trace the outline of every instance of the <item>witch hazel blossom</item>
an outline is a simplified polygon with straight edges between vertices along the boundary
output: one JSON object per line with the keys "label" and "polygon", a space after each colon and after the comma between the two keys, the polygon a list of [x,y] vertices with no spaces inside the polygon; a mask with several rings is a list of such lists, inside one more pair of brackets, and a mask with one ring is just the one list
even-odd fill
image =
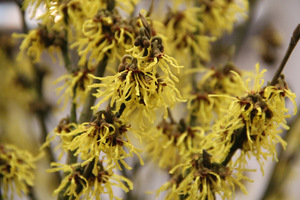
{"label": "witch hazel blossom", "polygon": [[[21,8],[32,9],[32,15],[39,21],[39,25],[28,32],[24,23],[24,33],[16,36],[23,39],[20,46],[21,54],[27,54],[32,62],[35,80],[31,81],[20,72],[15,73],[19,84],[34,90],[38,97],[32,104],[38,117],[43,132],[46,132],[46,119],[52,109],[46,106],[43,91],[44,74],[38,72],[44,52],[55,58],[56,54],[62,59],[68,72],[55,81],[63,85],[56,90],[61,96],[59,100],[71,105],[69,116],[61,120],[58,125],[47,137],[40,150],[52,147],[51,142],[55,142],[55,148],[61,150],[58,158],[53,157],[51,167],[48,172],[60,174],[62,178],[54,192],[58,200],[73,199],[124,199],[143,198],[133,188],[133,182],[140,166],[144,165],[144,161],[152,161],[169,174],[169,180],[156,191],[156,198],[163,192],[166,200],[201,199],[199,200],[233,199],[237,187],[247,195],[244,181],[250,181],[247,172],[255,171],[247,168],[248,158],[253,157],[257,159],[263,173],[264,161],[269,157],[277,160],[276,144],[280,144],[286,149],[287,143],[280,137],[283,130],[288,130],[287,119],[297,112],[295,94],[290,90],[281,74],[286,61],[292,50],[288,51],[279,69],[270,83],[266,83],[264,76],[265,70],[260,71],[257,64],[254,79],[245,72],[238,69],[231,61],[226,63],[209,67],[210,63],[218,63],[219,50],[225,54],[225,59],[231,60],[235,52],[222,49],[223,45],[217,41],[226,33],[231,33],[237,22],[242,22],[247,16],[249,2],[245,0],[188,0],[160,1],[159,7],[152,2],[147,11],[142,11],[135,17],[138,0],[123,1],[119,0],[24,0],[23,4],[16,2]],[[34,197],[33,184],[33,174],[35,157],[8,145],[0,144],[0,182],[5,199],[10,191]],[[293,35],[289,48],[293,49],[300,37],[300,24]],[[295,105],[293,114],[287,107],[287,98]],[[65,163],[58,163],[55,159],[60,160],[66,154],[67,158]],[[167,13],[162,12],[165,5],[170,6]],[[231,45],[239,45],[234,38]],[[37,17],[39,7],[44,8]],[[120,197],[115,190],[121,191]],[[155,14],[159,14],[155,21]]]}

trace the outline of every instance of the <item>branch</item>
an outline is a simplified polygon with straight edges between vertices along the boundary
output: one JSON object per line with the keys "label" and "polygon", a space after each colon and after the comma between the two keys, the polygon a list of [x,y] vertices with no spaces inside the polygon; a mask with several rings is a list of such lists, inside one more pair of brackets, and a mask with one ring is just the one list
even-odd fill
{"label": "branch", "polygon": [[291,38],[291,40],[289,44],[289,46],[281,63],[272,80],[270,84],[272,86],[274,86],[277,82],[277,81],[283,70],[289,58],[297,44],[300,38],[300,24],[298,24],[298,25],[295,29]]}

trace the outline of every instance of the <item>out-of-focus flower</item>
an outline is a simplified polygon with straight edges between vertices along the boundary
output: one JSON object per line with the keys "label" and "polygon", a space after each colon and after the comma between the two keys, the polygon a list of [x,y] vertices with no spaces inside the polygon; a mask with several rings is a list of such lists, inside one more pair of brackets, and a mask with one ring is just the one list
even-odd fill
{"label": "out-of-focus flower", "polygon": [[164,120],[156,127],[149,130],[145,136],[147,140],[145,149],[151,159],[158,163],[158,166],[162,168],[171,168],[181,162],[181,156],[187,156],[195,152],[200,148],[204,148],[208,144],[204,138],[204,130],[200,127],[188,127],[182,118],[179,123],[172,122],[170,123]]}
{"label": "out-of-focus flower", "polygon": [[[184,64],[187,68],[191,67],[191,62],[188,62],[188,57],[192,60],[197,60],[199,63],[210,60],[209,52],[211,47],[210,44],[214,39],[214,38],[200,33],[204,29],[202,22],[197,18],[197,14],[200,9],[194,7],[192,8],[188,8],[183,11],[176,11],[174,12],[170,11],[164,23],[164,27],[160,29],[167,39],[166,52],[175,57],[179,59],[178,61],[180,64]],[[190,58],[192,54],[193,58]]]}
{"label": "out-of-focus flower", "polygon": [[86,20],[82,27],[83,35],[79,37],[71,46],[71,48],[77,48],[80,59],[78,64],[82,66],[88,61],[88,66],[97,63],[102,60],[105,54],[114,56],[108,56],[112,59],[118,58],[121,59],[121,56],[125,53],[125,49],[130,48],[134,42],[133,29],[127,21],[123,20],[121,16],[115,11],[101,10],[92,18]]}
{"label": "out-of-focus flower", "polygon": [[22,150],[13,145],[5,144],[0,144],[0,179],[1,185],[3,189],[3,194],[5,199],[8,199],[9,190],[11,193],[10,199],[14,199],[13,195],[16,191],[21,198],[23,194],[27,195],[29,192],[29,187],[34,186],[34,179],[35,163],[38,158],[39,157],[35,157],[30,153],[28,151]]}
{"label": "out-of-focus flower", "polygon": [[62,76],[55,81],[55,83],[59,83],[60,82],[65,81],[65,84],[61,86],[56,89],[56,92],[61,95],[61,96],[58,101],[59,104],[64,98],[64,106],[62,107],[65,107],[69,101],[70,98],[72,98],[72,102],[77,104],[77,106],[80,106],[85,100],[88,95],[88,91],[89,93],[90,89],[88,86],[92,83],[92,79],[87,75],[91,72],[87,69],[83,69],[85,70],[80,70],[76,72],[70,74],[66,74]]}
{"label": "out-of-focus flower", "polygon": [[[188,109],[188,122],[195,124],[200,124],[203,128],[207,129],[211,129],[211,124],[224,114],[224,108],[228,107],[232,101],[230,98],[222,98],[221,95],[231,96],[233,97],[238,96],[244,95],[245,91],[244,87],[240,87],[241,82],[241,78],[239,78],[234,74],[237,73],[241,76],[243,76],[242,72],[238,71],[237,68],[230,63],[229,63],[221,67],[215,68],[207,69],[205,73],[202,77],[194,91],[187,95],[188,103],[187,107]],[[210,97],[210,94],[220,95],[220,97],[216,98]]]}
{"label": "out-of-focus flower", "polygon": [[55,60],[55,56],[52,54],[55,54],[62,60],[60,53],[61,51],[61,47],[66,43],[65,38],[65,32],[61,31],[52,30],[48,28],[45,26],[41,26],[37,28],[32,30],[27,34],[13,34],[14,37],[19,38],[25,38],[22,42],[20,47],[20,51],[18,59],[21,59],[22,57],[25,53],[26,52],[29,57],[33,59],[34,62],[39,62],[43,51],[46,50],[51,54],[48,55],[52,56],[53,60]]}
{"label": "out-of-focus flower", "polygon": [[231,32],[233,28],[234,23],[238,21],[241,17],[245,17],[248,10],[248,6],[249,2],[246,0],[233,0],[235,1],[219,0],[210,1],[208,0],[199,0],[198,5],[201,11],[200,11],[198,16],[200,21],[203,22],[204,32],[210,35],[218,37],[222,36],[226,32]]}

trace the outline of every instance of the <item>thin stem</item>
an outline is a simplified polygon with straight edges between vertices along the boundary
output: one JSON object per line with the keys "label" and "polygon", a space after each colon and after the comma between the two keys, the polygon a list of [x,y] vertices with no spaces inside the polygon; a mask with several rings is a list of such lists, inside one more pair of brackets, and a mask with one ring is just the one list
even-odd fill
{"label": "thin stem", "polygon": [[168,116],[172,124],[175,124],[176,123],[174,119],[170,108],[167,108],[168,114]]}
{"label": "thin stem", "polygon": [[226,166],[230,161],[233,156],[237,150],[242,148],[243,144],[247,139],[246,128],[246,126],[243,126],[245,127],[235,130],[235,132],[233,136],[235,138],[232,138],[234,141],[233,145],[232,145],[228,154],[224,160],[221,164],[224,166]]}
{"label": "thin stem", "polygon": [[29,186],[29,191],[28,196],[30,200],[37,200],[36,195],[35,197],[34,191],[32,186]]}
{"label": "thin stem", "polygon": [[[85,103],[83,106],[83,108],[81,114],[79,118],[79,123],[87,122],[90,121],[90,120],[92,116],[92,112],[91,107],[94,105],[96,98],[93,94],[96,93],[97,88],[92,88],[89,93],[85,101]],[[94,74],[97,77],[102,77],[104,74],[108,60],[108,56],[106,54],[103,59],[98,65]],[[96,79],[94,79],[93,81],[93,85],[94,84],[100,83],[100,80]]]}
{"label": "thin stem", "polygon": [[277,81],[283,70],[289,58],[297,44],[300,38],[300,24],[298,24],[298,25],[295,29],[291,38],[291,40],[289,44],[289,46],[281,63],[272,80],[270,84],[272,86],[274,86],[277,82]]}
{"label": "thin stem", "polygon": [[64,65],[68,72],[70,73],[72,72],[70,59],[69,57],[68,42],[67,43],[68,37],[68,33],[69,32],[65,31],[65,41],[61,47],[62,52],[64,61]]}
{"label": "thin stem", "polygon": [[[92,160],[92,161],[88,163],[84,169],[83,173],[82,175],[88,180],[92,174],[92,170],[94,166],[95,162],[95,159]],[[82,191],[83,187],[82,184],[78,184],[76,190],[76,194],[78,194]],[[65,199],[66,200],[70,198],[66,196],[65,196],[64,200]],[[72,199],[72,200],[76,198],[75,197],[73,194]]]}
{"label": "thin stem", "polygon": [[[77,84],[76,84],[73,89],[72,105],[70,113],[70,122],[73,123],[77,123],[77,114],[76,109],[77,111],[77,105],[75,101],[76,93]],[[77,161],[77,156],[74,155],[76,150],[72,151],[68,151],[67,160],[67,164],[69,164],[76,163]]]}
{"label": "thin stem", "polygon": [[[96,93],[96,88],[92,88],[88,94],[87,98],[84,105],[80,116],[78,122],[79,124],[90,121],[90,120],[92,116],[92,112],[91,107],[94,105],[96,98],[93,94]],[[104,74],[107,64],[108,60],[108,56],[106,54],[103,59],[98,65],[95,71],[94,75],[98,77],[102,77]],[[77,157],[74,156],[74,152],[70,151],[68,153],[67,159],[67,163],[70,164],[77,162]],[[87,173],[92,173],[92,168],[94,160],[87,165],[86,166],[84,172],[85,173],[84,177],[88,177],[91,175]],[[58,200],[65,200],[69,199],[69,197],[64,195],[65,191],[67,187],[66,187],[59,193],[58,198]],[[78,189],[75,190],[78,191],[77,195],[82,190],[82,186],[78,186]],[[93,84],[100,83],[100,80],[93,79]]]}
{"label": "thin stem", "polygon": [[107,10],[111,11],[115,8],[115,4],[116,4],[115,0],[106,0],[107,2]]}
{"label": "thin stem", "polygon": [[[35,90],[37,94],[37,102],[42,102],[40,103],[47,107],[45,108],[35,110],[38,120],[41,131],[41,139],[40,143],[43,144],[46,140],[48,132],[47,130],[46,123],[46,118],[48,114],[47,106],[45,102],[43,91],[43,84],[44,78],[46,74],[46,71],[42,69],[36,64],[32,63],[32,65],[34,69],[35,75],[34,84]],[[27,34],[29,30],[26,23],[25,18],[25,12],[22,8],[22,2],[24,1],[16,0],[15,1],[19,8],[20,9],[23,27],[23,32]],[[50,147],[46,147],[45,149],[48,156],[49,163],[54,162],[55,162],[55,158],[53,153]],[[61,178],[58,172],[55,175],[57,183],[61,183]],[[31,193],[33,193],[33,188],[31,188]]]}
{"label": "thin stem", "polygon": [[3,200],[2,193],[1,187],[2,188],[1,184],[2,182],[1,183],[2,180],[0,178],[0,200]]}

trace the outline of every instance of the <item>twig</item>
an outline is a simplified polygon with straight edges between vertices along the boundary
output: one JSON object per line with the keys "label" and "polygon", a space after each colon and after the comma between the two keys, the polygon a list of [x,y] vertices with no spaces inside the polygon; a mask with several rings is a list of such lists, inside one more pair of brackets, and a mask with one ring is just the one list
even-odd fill
{"label": "twig", "polygon": [[167,108],[168,114],[168,116],[172,124],[175,124],[176,123],[174,119],[170,108]]}
{"label": "twig", "polygon": [[[92,169],[93,169],[95,163],[95,159],[92,160],[92,161],[88,163],[84,169],[83,173],[82,175],[88,180],[90,177],[92,173]],[[82,184],[78,184],[76,190],[76,194],[80,194],[80,192],[81,192],[83,188]],[[65,196],[64,200],[68,200],[70,198],[67,196]],[[72,200],[76,198],[74,195],[73,195],[71,199],[72,199]]]}
{"label": "twig", "polygon": [[29,186],[29,191],[28,196],[30,199],[31,200],[37,200],[36,195],[35,197],[34,191],[32,186]]}
{"label": "twig", "polygon": [[[79,121],[77,122],[81,123],[90,121],[90,120],[92,116],[92,112],[91,107],[94,105],[96,98],[93,94],[96,93],[97,88],[92,88],[89,93],[85,101],[85,103],[83,106],[83,108],[79,118]],[[103,59],[98,65],[94,74],[94,76],[98,77],[102,77],[104,74],[108,60],[108,56],[106,54]],[[100,80],[94,79],[93,81],[93,85],[94,84],[100,83]]]}
{"label": "twig", "polygon": [[[130,176],[127,172],[127,170],[122,163],[119,163],[121,167],[121,172],[123,176],[131,180],[132,180],[132,178],[136,175],[137,171],[141,165],[140,166],[139,162],[134,162],[134,165],[131,172],[133,173]],[[129,200],[137,200],[138,198],[133,192],[131,189],[130,191],[126,192],[125,195],[124,199]],[[124,181],[123,183],[125,184],[127,188],[129,188],[128,183]]]}
{"label": "twig", "polygon": [[235,132],[233,136],[234,138],[233,137],[234,142],[230,149],[229,153],[228,154],[222,163],[223,166],[226,166],[230,161],[233,156],[237,150],[242,148],[243,144],[247,139],[246,128],[246,126],[243,126],[245,127],[235,130]]}
{"label": "twig", "polygon": [[[92,88],[88,94],[87,98],[84,105],[80,116],[78,122],[79,124],[90,121],[92,114],[91,106],[93,106],[95,102],[96,98],[96,97],[92,95],[96,92],[96,88]],[[106,53],[102,61],[100,61],[98,65],[94,74],[94,75],[98,77],[102,77],[104,74],[107,65],[108,59],[108,55],[107,57]],[[78,157],[74,156],[74,151],[69,151],[68,154],[67,159],[67,163],[70,164],[77,162],[77,158]],[[69,197],[64,195],[66,187],[58,194],[58,200],[65,200],[69,199]],[[83,176],[88,177],[91,175],[87,173],[93,173],[92,172],[92,170],[89,170],[92,165],[92,160],[85,168],[84,173],[86,173],[86,174]],[[75,190],[78,192],[77,195],[82,190],[82,186],[78,186],[79,188]],[[101,81],[100,80],[94,79],[92,84],[98,83]]]}
{"label": "twig", "polygon": [[[45,103],[45,101],[43,91],[43,83],[45,75],[45,71],[40,69],[40,67],[36,64],[32,63],[32,65],[34,69],[35,75],[34,84],[35,90],[37,94],[37,101],[40,102]],[[46,117],[48,113],[47,109],[40,109],[35,111],[38,119],[41,131],[41,142],[39,143],[43,144],[46,140],[48,132],[47,129],[45,121],[46,121]],[[23,28],[23,32],[27,34],[29,30],[25,20],[25,12],[22,8],[22,1],[18,0],[14,0],[18,6],[21,13],[22,22]],[[55,161],[55,158],[53,153],[50,147],[46,147],[45,149],[50,163]],[[54,174],[56,175],[55,176],[58,184],[61,182],[61,178],[58,172]],[[31,195],[34,196],[34,192],[32,187],[31,190]]]}
{"label": "twig", "polygon": [[1,185],[1,178],[0,181],[0,200],[3,200],[1,188],[2,188]]}
{"label": "twig", "polygon": [[289,44],[289,46],[281,63],[272,80],[270,84],[272,86],[274,86],[277,82],[277,81],[283,70],[289,58],[297,44],[300,38],[300,24],[298,24],[298,25],[295,29],[291,38],[291,40]]}

